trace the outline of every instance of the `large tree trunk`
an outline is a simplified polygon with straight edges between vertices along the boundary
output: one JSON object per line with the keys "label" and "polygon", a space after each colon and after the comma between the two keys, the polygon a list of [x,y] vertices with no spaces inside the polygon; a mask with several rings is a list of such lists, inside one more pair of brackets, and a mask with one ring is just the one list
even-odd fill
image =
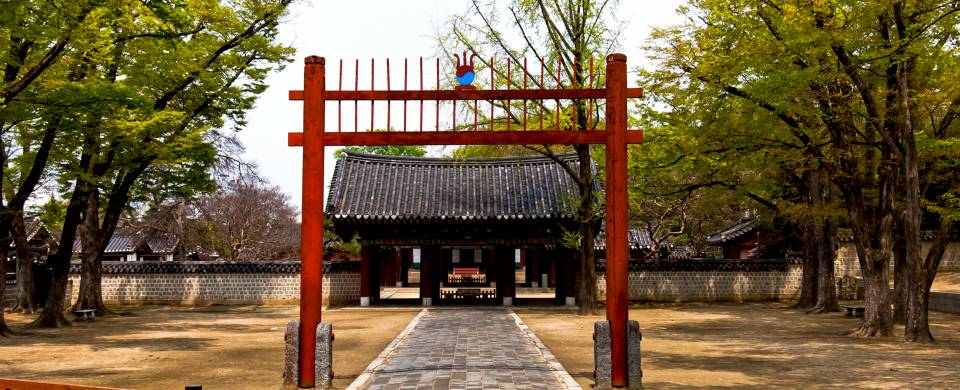
{"label": "large tree trunk", "polygon": [[[836,229],[831,227],[835,225],[826,218],[818,218],[814,221],[813,231],[818,269],[817,296],[816,303],[808,313],[823,313],[839,311],[839,301],[837,295],[834,267]],[[822,189],[822,179],[820,172],[816,172],[811,190],[814,209],[825,209],[825,195]],[[828,193],[831,187],[828,182]]]}
{"label": "large tree trunk", "polygon": [[97,316],[103,316],[111,312],[105,305],[102,298],[102,254],[105,248],[102,242],[110,238],[104,238],[100,231],[99,216],[99,193],[95,189],[87,201],[87,208],[83,217],[83,224],[78,228],[82,245],[81,276],[77,303],[73,306],[73,310],[84,309],[93,309]]}
{"label": "large tree trunk", "polygon": [[830,229],[829,224],[820,230],[819,239],[817,239],[818,259],[818,267],[817,300],[815,305],[808,313],[819,313],[836,312],[840,309],[836,286],[835,270],[834,266],[835,262],[835,229]]}
{"label": "large tree trunk", "polygon": [[[808,224],[803,227],[803,234],[802,239],[804,259],[803,264],[803,270],[801,282],[801,294],[798,302],[793,305],[794,309],[807,310],[812,308],[816,305],[818,288],[819,275],[819,266],[815,236],[813,227]],[[816,186],[813,181],[816,174],[811,170],[806,170],[802,178],[798,184],[798,188],[801,193],[802,202],[813,205],[813,190]]]}
{"label": "large tree trunk", "polygon": [[576,145],[575,149],[579,159],[579,177],[580,203],[578,207],[579,225],[579,232],[581,236],[580,248],[580,276],[579,285],[577,290],[578,314],[583,315],[591,315],[596,314],[596,290],[595,243],[595,235],[593,222],[594,210],[594,204],[592,159],[590,152],[589,145]]}
{"label": "large tree trunk", "polygon": [[892,299],[893,301],[893,321],[896,323],[904,323],[906,317],[907,295],[907,272],[906,249],[906,244],[903,238],[902,227],[894,242],[894,290]]}
{"label": "large tree trunk", "polygon": [[[889,280],[888,276],[889,262],[889,256],[885,256],[884,251],[872,250],[867,250],[865,261],[861,261],[861,266],[865,287],[864,303],[865,307],[865,316],[860,326],[850,334],[860,337],[870,337],[877,336],[886,337],[892,335],[893,327],[889,295]],[[862,267],[864,262],[872,262],[872,267]]]}
{"label": "large tree trunk", "polygon": [[[899,64],[897,90],[900,109],[898,113],[897,128],[903,143],[903,167],[905,185],[904,194],[905,200],[903,224],[906,264],[906,311],[905,340],[917,342],[932,342],[933,338],[929,328],[927,316],[930,284],[936,272],[939,260],[933,268],[920,255],[920,227],[922,215],[918,158],[909,102],[910,94],[908,82],[915,58],[911,58]],[[945,235],[950,233],[946,230]]]}
{"label": "large tree trunk", "polygon": [[803,272],[801,282],[801,294],[799,300],[792,306],[797,309],[806,310],[812,308],[816,305],[818,288],[817,287],[819,279],[818,274],[819,270],[816,246],[814,242],[814,236],[812,227],[803,227],[803,251],[804,255],[803,268]]}
{"label": "large tree trunk", "polygon": [[12,311],[21,312],[31,314],[37,310],[37,306],[34,301],[36,298],[36,292],[35,281],[33,271],[33,254],[27,240],[24,221],[22,212],[17,212],[12,216],[11,223],[11,231],[16,253],[17,295],[17,302]]}
{"label": "large tree trunk", "polygon": [[[88,184],[78,177],[65,214],[61,240],[56,252],[48,257],[48,264],[51,268],[52,274],[52,281],[45,305],[39,316],[30,326],[34,327],[58,327],[72,325],[64,314],[65,304],[65,291],[69,275],[69,270],[73,244],[75,240],[78,226],[90,192]],[[89,156],[83,155],[81,159],[81,166],[89,161]]]}
{"label": "large tree trunk", "polygon": [[[5,322],[3,302],[2,296],[4,296],[6,285],[7,251],[3,250],[0,253],[0,277],[3,277],[0,280],[0,337],[5,337],[14,334]],[[0,244],[3,248],[9,246],[9,240],[5,239],[0,239]],[[7,235],[0,231],[0,237]]]}

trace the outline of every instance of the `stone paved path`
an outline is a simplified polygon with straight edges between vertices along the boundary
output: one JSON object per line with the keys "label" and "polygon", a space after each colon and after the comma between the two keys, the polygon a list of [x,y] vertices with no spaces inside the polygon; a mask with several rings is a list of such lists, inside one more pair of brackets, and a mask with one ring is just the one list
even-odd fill
{"label": "stone paved path", "polygon": [[417,318],[412,330],[381,354],[384,360],[364,377],[358,378],[357,388],[375,390],[400,389],[580,389],[553,357],[512,312],[504,310],[464,309],[436,310],[423,311]]}

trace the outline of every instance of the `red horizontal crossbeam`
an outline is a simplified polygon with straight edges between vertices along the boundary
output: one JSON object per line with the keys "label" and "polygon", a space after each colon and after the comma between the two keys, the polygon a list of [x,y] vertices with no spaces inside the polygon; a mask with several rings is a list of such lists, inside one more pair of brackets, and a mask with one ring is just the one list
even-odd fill
{"label": "red horizontal crossbeam", "polygon": [[[324,91],[323,99],[328,101],[381,100],[393,100],[397,101],[416,100],[446,101],[451,100],[523,100],[584,99],[602,99],[606,97],[606,89],[531,89],[529,90],[414,90],[386,91],[381,90],[373,91]],[[627,98],[638,98],[643,97],[643,88],[627,88]],[[303,100],[303,90],[291,90],[288,95],[290,100]]]}
{"label": "red horizontal crossbeam", "polygon": [[[552,144],[605,144],[607,140],[607,131],[560,131],[552,130],[550,131],[452,131],[430,132],[367,132],[345,133],[326,132],[321,134],[323,146],[369,146],[392,145],[523,145]],[[634,144],[642,143],[644,135],[642,130],[627,130],[627,143]],[[288,146],[303,146],[303,132],[290,132],[288,136]]]}

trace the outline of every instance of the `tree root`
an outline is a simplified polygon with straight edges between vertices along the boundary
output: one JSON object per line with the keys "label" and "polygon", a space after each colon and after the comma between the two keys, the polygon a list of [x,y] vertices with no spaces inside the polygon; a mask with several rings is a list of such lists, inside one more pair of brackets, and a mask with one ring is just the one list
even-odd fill
{"label": "tree root", "polygon": [[7,309],[7,312],[19,313],[28,314],[34,314],[38,311],[36,307],[25,307],[19,304],[17,304],[17,305],[9,309]]}
{"label": "tree root", "polygon": [[934,338],[930,332],[918,332],[917,334],[909,335],[905,335],[904,340],[906,342],[925,344],[932,344],[936,342],[935,338]]}
{"label": "tree root", "polygon": [[890,330],[879,327],[874,324],[868,324],[864,321],[860,326],[847,334],[849,336],[860,338],[887,337],[891,336]]}
{"label": "tree root", "polygon": [[818,304],[806,311],[806,314],[824,314],[834,312],[838,312],[840,307],[835,307],[831,308],[824,304]]}
{"label": "tree root", "polygon": [[2,309],[0,309],[0,337],[7,337],[17,335],[20,333],[14,331],[6,324]]}
{"label": "tree root", "polygon": [[72,326],[72,322],[61,312],[50,313],[42,312],[40,316],[26,327],[30,329],[39,328],[58,328]]}

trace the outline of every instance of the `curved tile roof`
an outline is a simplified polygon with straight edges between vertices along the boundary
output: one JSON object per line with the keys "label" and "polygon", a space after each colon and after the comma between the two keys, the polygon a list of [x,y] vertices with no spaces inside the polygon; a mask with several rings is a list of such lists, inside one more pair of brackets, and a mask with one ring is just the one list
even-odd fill
{"label": "curved tile roof", "polygon": [[729,241],[744,235],[754,230],[757,226],[757,218],[745,218],[736,223],[720,231],[709,234],[706,240],[706,243],[714,245]]}
{"label": "curved tile roof", "polygon": [[[326,211],[327,216],[335,220],[355,220],[384,221],[410,220],[455,221],[573,218],[575,207],[566,204],[576,199],[577,185],[558,163],[546,157],[518,157],[457,160],[434,158],[385,156],[351,152],[345,152],[337,162],[329,193]],[[562,160],[571,162],[576,167],[576,155],[561,155]]]}

